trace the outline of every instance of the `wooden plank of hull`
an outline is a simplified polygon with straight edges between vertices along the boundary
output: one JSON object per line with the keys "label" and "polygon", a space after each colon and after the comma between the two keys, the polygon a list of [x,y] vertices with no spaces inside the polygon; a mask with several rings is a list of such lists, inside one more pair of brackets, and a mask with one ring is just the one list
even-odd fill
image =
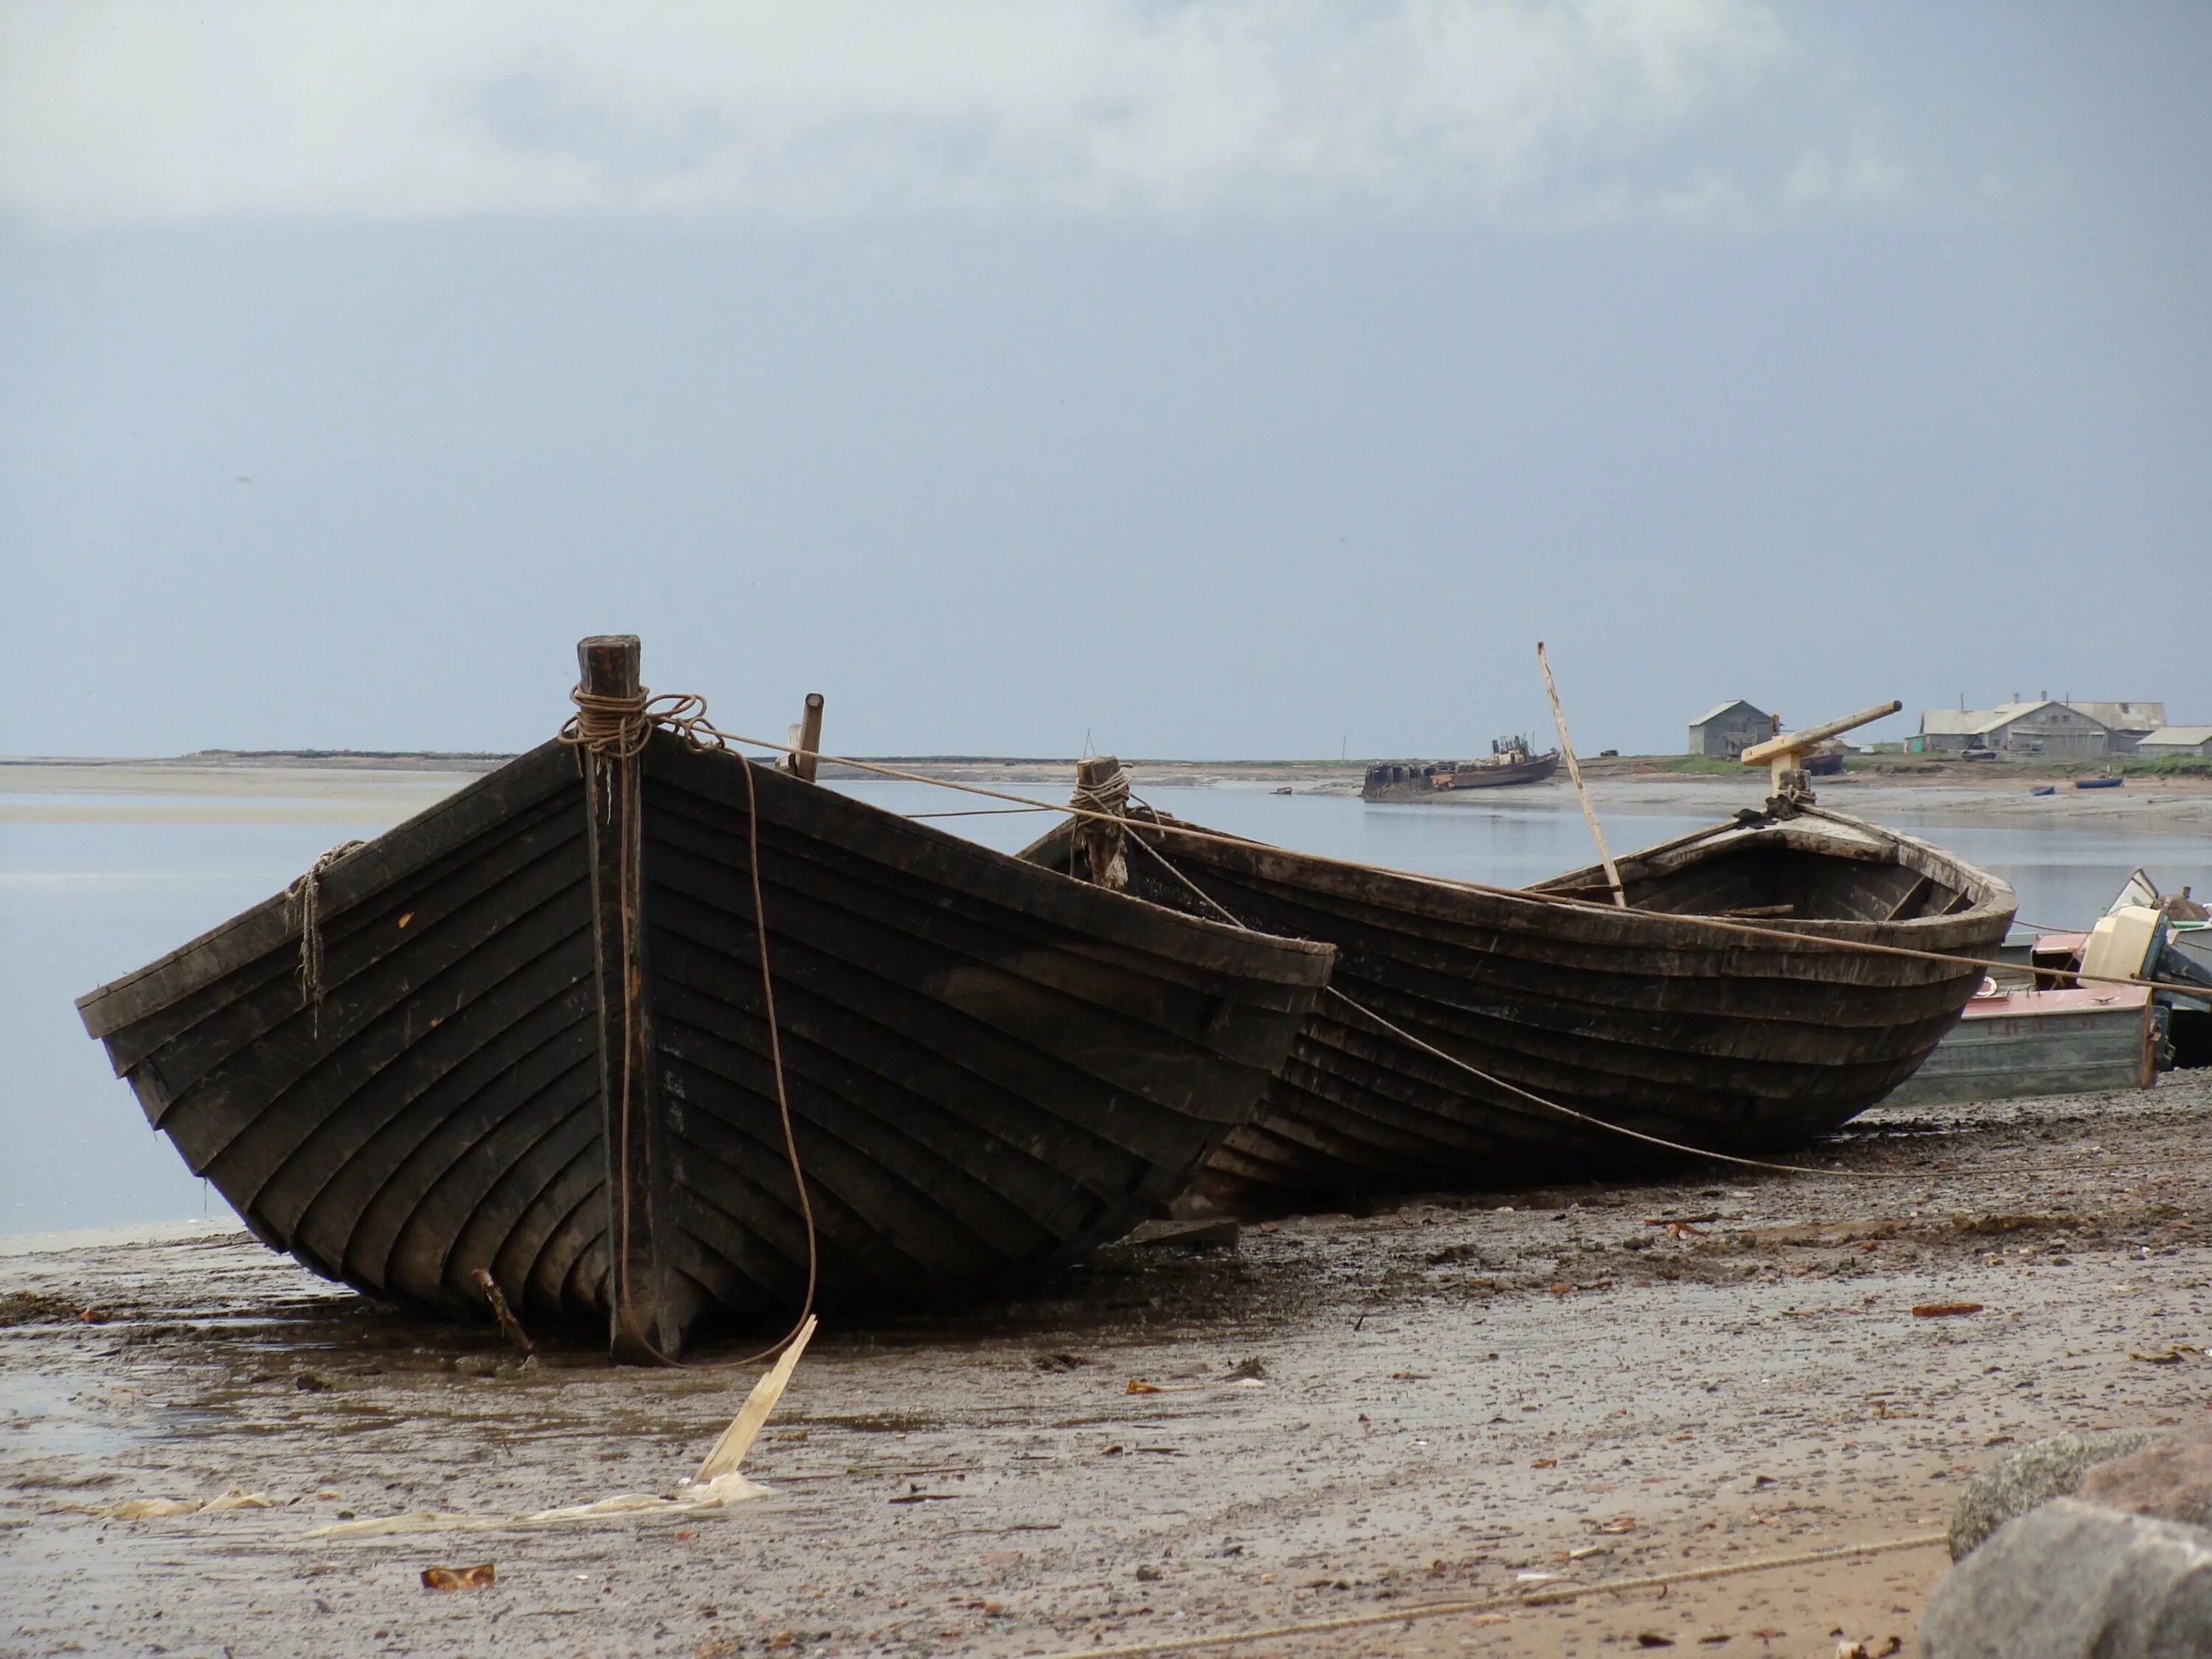
{"label": "wooden plank of hull", "polygon": [[[614,1302],[605,994],[584,787],[576,750],[549,743],[336,863],[322,877],[323,1002],[301,1006],[298,919],[281,896],[81,1001],[81,1012],[157,1126],[271,1246],[369,1293],[483,1318],[482,1267],[527,1322],[606,1329]],[[1163,1206],[1253,1110],[1328,975],[1328,947],[1251,935],[1071,881],[757,765],[763,879],[794,1121],[820,1227],[824,1303],[906,1304],[973,1291],[1102,1243]],[[646,1088],[635,1097],[665,1183],[632,1214],[630,1270],[647,1315],[630,1350],[672,1353],[702,1328],[786,1317],[800,1293],[805,1252],[768,1066],[747,854],[744,761],[657,733],[638,763],[638,1003]]]}
{"label": "wooden plank of hull", "polygon": [[[1728,824],[1620,860],[1632,908],[1549,907],[1251,844],[1145,836],[1224,909],[1257,927],[1339,945],[1334,985],[1344,995],[1482,1072],[1576,1111],[1665,1139],[1739,1154],[1785,1148],[1848,1120],[1909,1077],[1953,1024],[1981,977],[1979,969],[1725,934],[1683,918],[1698,909],[1765,908],[1784,893],[1799,907],[1866,921],[1762,918],[1761,927],[1983,957],[2002,938],[2013,903],[2005,884],[1921,842],[1826,816],[1747,829]],[[1255,1121],[1233,1133],[1213,1161],[1217,1188],[1243,1182],[1293,1189],[1433,1187],[1559,1178],[1650,1164],[1657,1150],[1564,1116],[1411,1048],[1330,999],[1316,1010]],[[1141,852],[1130,859],[1135,891],[1196,909],[1200,901]],[[1065,860],[1065,836],[1055,831],[1024,854],[1051,864]],[[1602,890],[1594,870],[1561,878],[1547,887]],[[1882,921],[1914,893],[1922,909],[1907,920]]]}
{"label": "wooden plank of hull", "polygon": [[[1317,994],[1319,958],[1286,959],[1287,944],[1220,927],[1164,931],[1158,908],[1061,878],[765,769],[756,769],[761,860],[788,1094],[819,1231],[823,1295],[845,1303],[909,1304],[1046,1265],[1116,1236],[1180,1194],[1228,1131],[1248,1119]],[[803,1245],[766,1058],[739,776],[728,758],[657,738],[648,754],[647,873],[655,1017],[675,1150],[677,1204],[692,1272],[707,1276],[718,1304],[748,1310],[789,1307],[804,1267]]]}

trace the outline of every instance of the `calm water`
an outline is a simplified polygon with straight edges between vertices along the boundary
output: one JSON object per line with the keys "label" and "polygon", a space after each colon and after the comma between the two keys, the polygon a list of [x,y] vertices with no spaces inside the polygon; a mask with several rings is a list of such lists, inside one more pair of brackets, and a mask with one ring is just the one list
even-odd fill
{"label": "calm water", "polygon": [[[349,824],[0,823],[0,1233],[198,1216],[209,1200],[167,1144],[149,1131],[127,1086],[112,1077],[100,1047],[84,1036],[72,1005],[76,995],[140,965],[283,887],[334,842],[377,834],[390,820]],[[1159,789],[1147,797],[1164,809],[1214,827],[1326,854],[1503,884],[1522,884],[1590,862],[1588,834],[1569,796],[1492,806],[1370,807],[1353,799],[1218,789]],[[2058,823],[1977,829],[1898,823],[2012,880],[2026,918],[2085,927],[2140,864],[2168,891],[2186,882],[2212,890],[2212,835],[2122,835]],[[1016,849],[1056,820],[1049,814],[1009,814],[936,819],[939,827],[1004,850]],[[890,811],[914,813],[988,804],[921,785],[884,781],[838,787]],[[1623,851],[1696,829],[1705,817],[1607,811],[1607,836]]]}

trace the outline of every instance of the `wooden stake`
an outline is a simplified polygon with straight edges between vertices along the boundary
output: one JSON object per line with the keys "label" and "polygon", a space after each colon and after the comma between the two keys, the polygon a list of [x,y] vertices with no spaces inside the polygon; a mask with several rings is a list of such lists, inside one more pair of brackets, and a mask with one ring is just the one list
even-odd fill
{"label": "wooden stake", "polygon": [[[1124,849],[1124,833],[1119,824],[1089,817],[1075,821],[1074,843],[1083,855],[1089,881],[1116,890],[1127,888],[1128,878]],[[1127,798],[1127,781],[1119,761],[1113,756],[1097,756],[1079,761],[1073,805],[1096,811],[1121,813]],[[1072,872],[1082,879],[1085,874],[1085,867],[1077,867]]]}
{"label": "wooden stake", "polygon": [[1598,818],[1579,770],[1577,760],[1569,734],[1561,703],[1542,641],[1536,644],[1536,653],[1554,720],[1560,746],[1582,811],[1592,835],[1617,907],[1626,908],[1626,902],[1620,878],[1606,843]]}
{"label": "wooden stake", "polygon": [[820,746],[824,702],[823,695],[817,692],[806,694],[801,720],[797,729],[796,753],[790,757],[790,769],[799,778],[806,782],[815,782]]}
{"label": "wooden stake", "polygon": [[[682,1339],[666,1306],[666,1279],[658,1224],[667,1210],[666,1158],[654,1105],[646,987],[642,868],[641,755],[625,757],[580,748],[585,777],[599,1008],[609,1264],[610,1344],[614,1358],[623,1363],[657,1363],[673,1357]],[[578,645],[581,690],[598,697],[629,698],[640,694],[641,650],[636,635],[588,637]]]}

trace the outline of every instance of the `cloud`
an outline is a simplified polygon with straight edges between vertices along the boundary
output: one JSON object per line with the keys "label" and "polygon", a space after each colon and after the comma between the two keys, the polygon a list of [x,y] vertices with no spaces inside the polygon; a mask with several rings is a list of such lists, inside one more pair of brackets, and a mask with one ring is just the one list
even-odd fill
{"label": "cloud", "polygon": [[[240,215],[428,216],[489,213],[648,213],[810,218],[958,211],[1180,215],[1211,210],[1453,205],[1493,213],[1537,202],[1565,176],[1599,179],[1711,115],[1788,56],[1788,43],[1761,0],[1380,0],[1363,7],[1275,0],[1111,3],[1104,0],[843,0],[642,7],[548,0],[331,6],[261,0],[192,5],[30,0],[0,11],[0,207],[42,222],[79,224]],[[1806,197],[1846,189],[1856,173],[1805,171]]]}
{"label": "cloud", "polygon": [[1881,206],[1905,198],[1913,187],[1910,167],[1885,152],[1870,131],[1861,128],[1836,153],[1822,148],[1809,149],[1800,155],[1782,182],[1778,200],[1786,210],[1802,211],[1841,207]]}

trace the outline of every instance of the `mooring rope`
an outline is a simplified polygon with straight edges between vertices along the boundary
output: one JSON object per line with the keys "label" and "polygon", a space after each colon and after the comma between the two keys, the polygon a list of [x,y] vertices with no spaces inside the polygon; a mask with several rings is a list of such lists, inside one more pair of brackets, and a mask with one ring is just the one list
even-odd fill
{"label": "mooring rope", "polygon": [[[739,757],[747,794],[747,863],[771,1072],[784,1145],[793,1179],[805,1240],[806,1278],[801,1308],[789,1329],[775,1344],[744,1358],[719,1364],[749,1365],[779,1354],[799,1336],[813,1310],[818,1280],[817,1230],[796,1139],[781,1047],[759,858],[759,820],[756,782],[751,766]],[[702,730],[717,740],[720,735],[705,720],[706,701],[695,694],[668,694],[656,698],[644,688],[629,696],[605,696],[587,692],[580,685],[570,693],[578,711],[561,730],[559,740],[611,761],[632,762],[642,755],[655,726],[666,726],[696,749],[726,748],[726,743],[701,738]],[[625,1027],[622,1099],[622,1230],[617,1270],[627,1273],[630,1188],[628,1175],[629,1089],[628,1068],[635,1042],[634,1024]],[[636,921],[626,883],[621,902],[622,949],[626,972]],[[665,1364],[684,1364],[660,1352],[655,1343],[645,1339],[647,1350]],[[635,814],[625,815],[624,836],[641,834]],[[623,851],[624,868],[635,867],[627,841]],[[625,999],[626,1018],[634,1023],[635,1002]]]}
{"label": "mooring rope", "polygon": [[1042,1659],[1135,1659],[1307,1635],[1316,1635],[1438,1618],[1563,1605],[1592,1595],[1633,1592],[1934,1547],[1947,1542],[1947,1534],[1929,1533],[1858,1544],[1832,1547],[1783,1555],[1581,1585],[1562,1584],[1493,1596],[1299,1622],[1268,1627],[1201,1634],[1048,1654]]}
{"label": "mooring rope", "polygon": [[312,1009],[311,1022],[317,1037],[319,1034],[319,1011],[325,997],[323,974],[325,963],[320,921],[320,887],[323,876],[331,867],[367,843],[356,838],[341,843],[324,852],[306,872],[287,887],[285,896],[301,929],[301,949],[297,975],[301,988],[301,1007]]}
{"label": "mooring rope", "polygon": [[[1463,1071],[1490,1085],[1579,1122],[1699,1159],[1778,1172],[1848,1179],[1853,1172],[1783,1164],[1720,1152],[1673,1141],[1571,1109],[1487,1073],[1409,1032],[1331,985],[1323,993],[1415,1049]],[[1162,854],[1139,836],[1136,842],[1232,926],[1247,932],[1255,931],[1221,904]]]}
{"label": "mooring rope", "polygon": [[[1146,841],[1142,830],[1249,851],[1272,851],[1262,843],[1172,822],[1138,799],[1150,817],[1140,820],[1088,804],[1091,799],[1127,786],[1126,767],[1098,786],[1078,785],[1074,799],[1064,805],[846,757],[819,754],[817,759],[902,781],[917,782],[1006,802],[1024,809],[1059,811],[1080,823],[1109,824],[1122,830],[1241,930],[1253,931],[1201,890]],[[1859,1172],[1784,1164],[1718,1152],[1654,1136],[1562,1105],[1490,1074],[1412,1034],[1331,987],[1326,993],[1409,1045],[1498,1088],[1565,1117],[1686,1156],[1747,1168],[1828,1178],[1855,1178]],[[799,753],[792,745],[725,731],[711,723],[703,696],[673,693],[651,699],[641,693],[636,700],[620,700],[620,713],[646,726],[663,725],[696,748],[727,749],[738,744],[779,753]],[[1772,927],[1692,914],[1666,914],[1665,921],[1802,946],[1807,944],[1990,970],[2014,965],[1954,954]],[[1382,874],[1426,884],[1549,908],[1584,910],[1618,919],[1624,914],[1615,905],[1370,865],[1322,854],[1299,854],[1298,857],[1331,867]],[[2200,988],[2139,978],[2077,975],[2078,981],[2202,993]],[[564,727],[563,741],[579,741]],[[644,742],[624,732],[623,742]]]}
{"label": "mooring rope", "polygon": [[[2014,972],[2020,964],[1857,939],[1762,926],[1693,913],[1654,913],[1580,899],[1570,895],[1499,886],[1319,854],[1298,853],[1294,855],[1312,863],[1361,873],[1380,874],[1449,890],[1468,892],[1534,908],[1585,911],[1616,919],[1638,917],[1786,944],[1931,962],[1947,966]],[[848,767],[887,779],[919,783],[1089,821],[1113,816],[1070,804],[1042,800],[957,780],[921,774],[848,757],[817,754],[821,763]],[[787,755],[802,752],[789,744],[723,731],[705,718],[703,701],[692,696],[700,712],[663,721],[701,746],[727,748],[738,744]],[[1122,817],[1117,822],[1199,842],[1263,853],[1284,851],[1246,838],[1171,822],[1138,821]],[[2201,996],[2203,988],[2136,976],[2075,974],[2081,982],[2143,987]],[[712,744],[699,742],[700,731],[711,734]]]}
{"label": "mooring rope", "polygon": [[[1485,1072],[1397,1025],[1331,985],[1323,992],[1411,1046],[1497,1087],[1580,1122],[1699,1159],[1776,1172],[1856,1181],[1873,1179],[1929,1179],[1932,1172],[1925,1170],[1869,1170],[1824,1169],[1743,1158],[1665,1139],[1566,1107]],[[1940,1172],[1944,1178],[2072,1173],[2086,1170],[2111,1170],[2110,1160],[2061,1162],[2001,1168],[1974,1166]],[[1138,836],[1138,844],[1229,924],[1246,932],[1254,931],[1164,855]]]}

